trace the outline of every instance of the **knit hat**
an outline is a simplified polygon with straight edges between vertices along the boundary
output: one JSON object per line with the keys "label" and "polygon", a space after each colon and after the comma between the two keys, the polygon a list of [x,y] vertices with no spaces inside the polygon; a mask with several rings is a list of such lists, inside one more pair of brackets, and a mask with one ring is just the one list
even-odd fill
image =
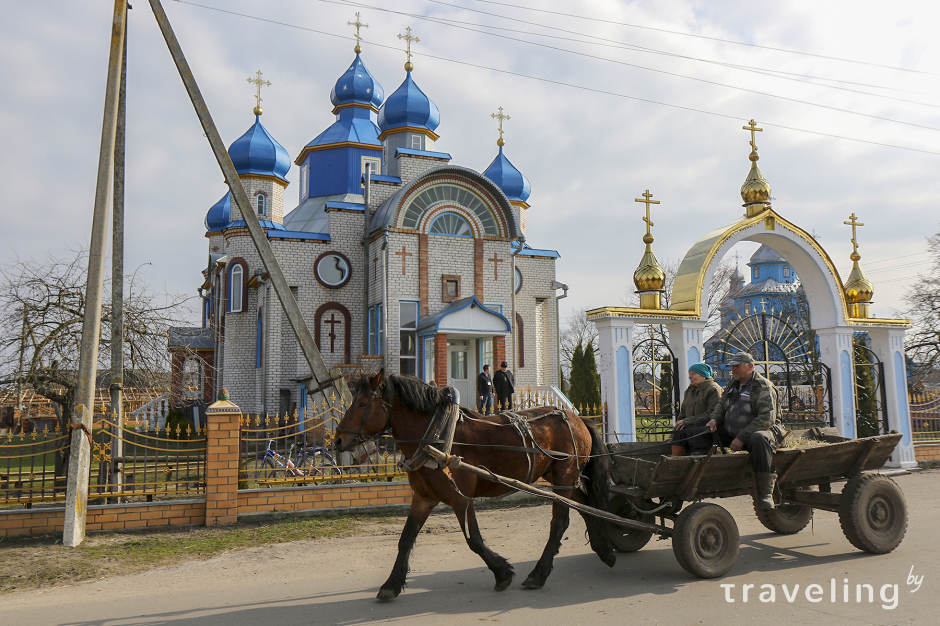
{"label": "knit hat", "polygon": [[707,364],[699,362],[692,364],[689,368],[689,372],[693,372],[700,375],[704,378],[709,379],[713,377],[713,369]]}

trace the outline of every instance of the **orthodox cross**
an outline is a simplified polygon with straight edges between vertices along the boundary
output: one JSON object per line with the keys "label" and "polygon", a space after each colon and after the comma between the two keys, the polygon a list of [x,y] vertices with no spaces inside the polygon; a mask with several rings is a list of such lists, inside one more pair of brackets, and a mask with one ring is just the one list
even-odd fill
{"label": "orthodox cross", "polygon": [[356,22],[347,22],[347,24],[356,28],[356,32],[355,36],[356,42],[355,51],[357,54],[361,52],[360,41],[361,43],[360,28],[368,28],[369,25],[361,22],[360,17],[360,13],[356,12]]}
{"label": "orthodox cross", "polygon": [[857,218],[853,211],[850,217],[850,221],[845,221],[844,224],[852,226],[852,238],[851,240],[853,244],[853,254],[857,254],[858,245],[856,235],[856,226],[864,226],[864,224],[857,221]]}
{"label": "orthodox cross", "polygon": [[335,332],[335,326],[343,323],[339,320],[335,320],[335,313],[331,313],[330,319],[325,321],[325,323],[330,325],[330,330],[329,337],[331,341],[330,348],[330,352],[334,353],[336,335]]}
{"label": "orthodox cross", "polygon": [[745,130],[750,130],[751,136],[750,145],[755,152],[757,148],[755,141],[756,141],[755,132],[762,132],[763,129],[757,128],[755,120],[751,119],[748,125],[741,128]]}
{"label": "orthodox cross", "polygon": [[498,280],[498,263],[504,262],[506,260],[498,258],[498,256],[494,251],[494,256],[487,260],[494,263],[494,280]]}
{"label": "orthodox cross", "polygon": [[258,70],[255,78],[247,78],[246,81],[257,86],[256,96],[256,114],[260,114],[261,108],[260,104],[262,100],[261,91],[262,86],[269,86],[273,83],[269,81],[262,80],[262,72]]}
{"label": "orthodox cross", "polygon": [[646,217],[642,219],[647,225],[647,235],[650,235],[650,227],[654,225],[650,219],[650,204],[660,204],[660,201],[652,200],[651,201],[652,195],[647,189],[642,195],[645,199],[635,199],[636,203],[637,202],[645,203],[646,207]]}
{"label": "orthodox cross", "polygon": [[510,116],[504,114],[501,105],[498,109],[498,113],[491,114],[491,118],[499,120],[498,121],[499,138],[497,143],[500,147],[504,145],[502,124],[504,120],[508,120],[511,119]]}
{"label": "orthodox cross", "polygon": [[400,40],[404,40],[406,43],[406,52],[407,56],[406,63],[406,71],[410,71],[411,62],[411,58],[412,54],[410,48],[412,42],[417,42],[421,41],[416,37],[412,36],[410,26],[406,28],[406,35],[398,34],[397,36]]}
{"label": "orthodox cross", "polygon": [[767,303],[764,298],[761,298],[760,302],[762,306],[762,312],[766,313],[766,308],[765,308]]}
{"label": "orthodox cross", "polygon": [[402,260],[402,275],[405,275],[406,271],[406,261],[408,256],[413,256],[413,254],[406,251],[406,247],[403,245],[401,251],[393,253],[396,255],[401,256]]}

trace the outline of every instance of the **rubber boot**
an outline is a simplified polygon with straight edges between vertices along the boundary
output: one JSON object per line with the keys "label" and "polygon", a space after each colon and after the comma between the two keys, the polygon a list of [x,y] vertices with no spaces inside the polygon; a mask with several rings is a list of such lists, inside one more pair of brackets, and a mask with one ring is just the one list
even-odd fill
{"label": "rubber boot", "polygon": [[773,494],[776,478],[776,473],[761,472],[757,472],[756,476],[757,496],[755,500],[758,508],[767,509],[774,509],[775,505],[773,499]]}
{"label": "rubber boot", "polygon": [[671,447],[671,452],[672,456],[687,456],[687,448],[683,446],[673,445]]}

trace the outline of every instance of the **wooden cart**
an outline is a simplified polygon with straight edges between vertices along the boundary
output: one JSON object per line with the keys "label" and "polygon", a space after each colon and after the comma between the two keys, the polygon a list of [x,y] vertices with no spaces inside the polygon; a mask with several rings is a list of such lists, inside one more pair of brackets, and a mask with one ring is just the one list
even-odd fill
{"label": "wooden cart", "polygon": [[[738,527],[730,513],[718,504],[697,500],[755,494],[755,476],[748,454],[723,454],[713,447],[707,456],[669,457],[670,444],[621,443],[607,445],[611,455],[612,497],[607,511],[623,518],[643,523],[643,527],[631,528],[607,520],[607,531],[618,552],[639,551],[655,534],[671,537],[674,553],[681,566],[692,574],[704,578],[721,577],[731,569],[739,553]],[[871,471],[881,469],[903,435],[896,433],[859,439],[840,438],[832,428],[789,432],[788,437],[802,437],[830,444],[816,447],[782,448],[774,454],[773,466],[777,474],[776,510],[754,509],[763,526],[779,534],[794,534],[807,526],[815,509],[838,512],[843,533],[856,548],[872,553],[888,553],[901,543],[907,527],[906,500],[893,479]],[[832,493],[832,482],[847,481],[840,493]]]}

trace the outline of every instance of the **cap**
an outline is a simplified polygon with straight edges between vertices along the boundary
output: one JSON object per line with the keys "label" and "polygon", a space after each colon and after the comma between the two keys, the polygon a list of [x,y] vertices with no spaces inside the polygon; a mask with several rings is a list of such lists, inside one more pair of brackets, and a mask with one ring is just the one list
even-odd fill
{"label": "cap", "polygon": [[508,367],[508,362],[504,361],[503,361],[500,366],[501,367]]}
{"label": "cap", "polygon": [[731,357],[728,362],[731,365],[738,365],[744,363],[754,363],[754,360],[750,353],[744,352],[738,352]]}

